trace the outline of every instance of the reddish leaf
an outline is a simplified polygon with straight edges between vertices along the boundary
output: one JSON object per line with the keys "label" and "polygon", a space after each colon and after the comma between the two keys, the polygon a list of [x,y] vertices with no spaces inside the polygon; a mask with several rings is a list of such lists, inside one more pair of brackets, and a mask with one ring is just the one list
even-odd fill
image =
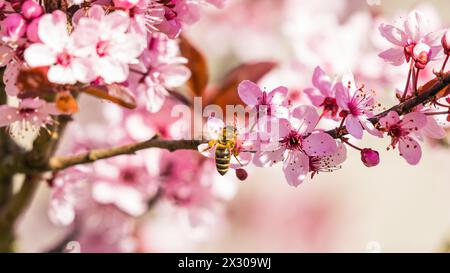
{"label": "reddish leaf", "polygon": [[185,37],[181,37],[180,40],[180,44],[179,44],[182,56],[188,59],[187,67],[191,70],[192,74],[187,84],[189,88],[193,95],[197,96],[201,96],[203,94],[208,83],[209,77],[207,63],[205,58]]}
{"label": "reddish leaf", "polygon": [[134,95],[129,91],[127,87],[117,84],[110,84],[108,85],[89,86],[80,90],[80,91],[93,96],[110,101],[114,103],[127,108],[132,109],[136,108],[136,103]]}
{"label": "reddish leaf", "polygon": [[[430,89],[439,79],[438,77],[435,78],[429,81],[419,88],[418,92],[421,93]],[[438,99],[442,98],[450,94],[450,90],[449,86],[446,86],[437,93],[435,97]],[[450,73],[450,72],[448,72],[441,75],[441,77],[445,77],[449,75]]]}
{"label": "reddish leaf", "polygon": [[255,82],[259,81],[262,77],[272,70],[277,64],[273,62],[259,62],[257,63],[248,63],[240,65],[232,70],[225,76],[223,81],[217,88],[213,89],[211,95],[207,99],[207,104],[218,104],[224,109],[226,105],[231,105],[242,104],[237,92],[237,87],[241,81],[245,80],[249,80]]}
{"label": "reddish leaf", "polygon": [[56,89],[56,85],[48,81],[47,77],[47,73],[48,69],[44,68],[34,68],[30,69],[22,69],[19,73],[17,77],[17,87],[19,90],[18,98],[24,98],[35,97],[40,96],[40,97],[54,93],[55,89]]}

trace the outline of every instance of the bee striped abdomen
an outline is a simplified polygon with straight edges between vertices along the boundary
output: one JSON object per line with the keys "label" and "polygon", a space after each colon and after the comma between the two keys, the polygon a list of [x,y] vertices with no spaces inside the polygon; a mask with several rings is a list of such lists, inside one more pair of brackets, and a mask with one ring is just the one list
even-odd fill
{"label": "bee striped abdomen", "polygon": [[219,143],[216,148],[215,154],[215,158],[216,168],[217,170],[222,176],[226,174],[230,166],[231,154],[229,148],[224,145]]}

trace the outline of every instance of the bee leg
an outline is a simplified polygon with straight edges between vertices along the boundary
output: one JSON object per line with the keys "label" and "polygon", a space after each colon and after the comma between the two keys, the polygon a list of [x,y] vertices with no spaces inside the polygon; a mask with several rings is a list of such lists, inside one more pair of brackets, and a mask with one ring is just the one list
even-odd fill
{"label": "bee leg", "polygon": [[244,166],[240,161],[235,153],[234,155],[233,155],[235,159],[236,159],[239,164],[239,165]]}

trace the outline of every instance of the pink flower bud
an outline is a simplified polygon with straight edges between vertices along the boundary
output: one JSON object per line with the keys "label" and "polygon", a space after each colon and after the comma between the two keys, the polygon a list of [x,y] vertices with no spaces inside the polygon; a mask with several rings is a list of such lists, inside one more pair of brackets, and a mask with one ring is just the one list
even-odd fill
{"label": "pink flower bud", "polygon": [[248,174],[245,169],[239,168],[241,169],[236,169],[236,176],[239,180],[243,181],[247,179],[248,175]]}
{"label": "pink flower bud", "polygon": [[448,30],[444,35],[441,40],[444,51],[445,54],[450,55],[450,30]]}
{"label": "pink flower bud", "polygon": [[139,0],[113,0],[115,8],[116,7],[126,9],[130,9],[134,7],[134,6],[138,4]]}
{"label": "pink flower bud", "polygon": [[38,28],[39,18],[36,18],[28,25],[27,30],[27,38],[32,42],[40,42],[40,39],[38,35]]}
{"label": "pink flower bud", "polygon": [[365,148],[361,150],[361,160],[365,166],[369,167],[373,167],[379,164],[380,161],[379,154],[378,152],[369,148]]}
{"label": "pink flower bud", "polygon": [[424,69],[428,62],[430,61],[432,51],[429,45],[422,43],[418,43],[420,44],[415,45],[413,51],[413,60],[414,58],[416,68],[423,69]]}
{"label": "pink flower bud", "polygon": [[0,9],[4,7],[5,3],[5,0],[0,0]]}
{"label": "pink flower bud", "polygon": [[27,19],[32,19],[37,17],[41,15],[43,10],[42,11],[42,7],[39,4],[32,0],[28,0],[24,2],[21,7],[22,15]]}
{"label": "pink flower bud", "polygon": [[12,40],[16,40],[24,36],[26,32],[26,22],[23,17],[19,14],[18,13],[14,13],[6,17],[6,18],[3,22],[5,33]]}

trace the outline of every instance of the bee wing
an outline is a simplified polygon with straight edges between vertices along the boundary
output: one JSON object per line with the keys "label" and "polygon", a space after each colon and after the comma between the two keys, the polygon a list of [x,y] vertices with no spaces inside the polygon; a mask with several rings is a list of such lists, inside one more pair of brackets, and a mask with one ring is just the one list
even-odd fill
{"label": "bee wing", "polygon": [[223,127],[224,129],[224,125],[223,121],[215,117],[210,117],[207,122],[207,128],[210,140],[211,139],[219,139],[222,132]]}

